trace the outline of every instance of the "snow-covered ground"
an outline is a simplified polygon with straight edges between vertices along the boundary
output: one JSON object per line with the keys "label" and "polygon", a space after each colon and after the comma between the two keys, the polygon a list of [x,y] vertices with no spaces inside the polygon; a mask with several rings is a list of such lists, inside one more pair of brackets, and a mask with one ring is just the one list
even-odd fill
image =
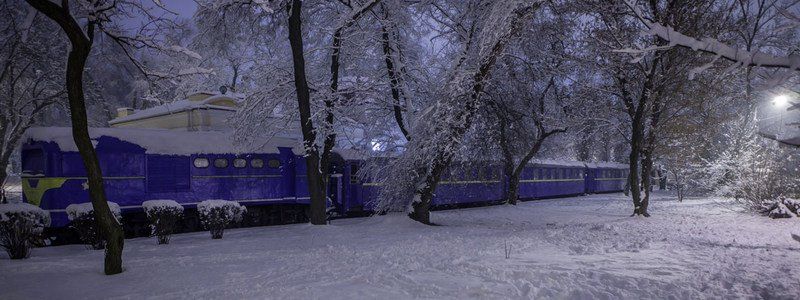
{"label": "snow-covered ground", "polygon": [[[125,273],[113,276],[102,276],[102,251],[89,250],[80,245],[34,249],[31,259],[12,261],[0,253],[0,299],[73,298],[253,298],[290,299],[521,298],[614,299],[663,298],[682,299],[705,298],[796,298],[800,296],[800,244],[792,239],[789,233],[800,233],[800,222],[796,219],[773,220],[736,211],[734,205],[718,199],[691,199],[681,204],[668,197],[659,197],[651,206],[652,218],[630,217],[631,205],[622,195],[613,194],[528,202],[513,207],[499,206],[435,212],[432,219],[443,226],[422,226],[400,216],[336,220],[330,226],[292,225],[228,230],[223,240],[212,240],[207,232],[176,235],[169,245],[156,245],[155,239],[142,238],[125,241]],[[505,258],[505,249],[510,248],[510,258]]]}

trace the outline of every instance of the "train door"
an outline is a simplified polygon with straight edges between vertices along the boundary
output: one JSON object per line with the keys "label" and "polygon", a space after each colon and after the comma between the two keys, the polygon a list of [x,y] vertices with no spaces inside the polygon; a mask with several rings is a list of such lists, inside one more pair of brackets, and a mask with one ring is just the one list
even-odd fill
{"label": "train door", "polygon": [[342,182],[343,174],[338,173],[336,174],[331,174],[329,179],[328,188],[328,198],[329,204],[328,211],[334,211],[339,214],[344,214],[344,209],[342,199]]}
{"label": "train door", "polygon": [[585,168],[584,171],[585,189],[585,193],[590,194],[590,193],[594,193],[596,191],[595,182],[594,177],[595,179],[595,169],[587,168]]}

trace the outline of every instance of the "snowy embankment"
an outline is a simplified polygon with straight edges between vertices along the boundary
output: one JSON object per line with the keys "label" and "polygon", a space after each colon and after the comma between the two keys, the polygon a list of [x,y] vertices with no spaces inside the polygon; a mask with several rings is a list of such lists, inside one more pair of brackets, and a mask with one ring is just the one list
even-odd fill
{"label": "snowy embankment", "polygon": [[[793,298],[800,294],[800,244],[792,239],[789,233],[800,233],[798,219],[775,220],[734,211],[733,204],[711,199],[691,199],[681,203],[663,197],[651,205],[652,218],[630,218],[631,204],[621,195],[595,195],[584,197],[526,202],[515,207],[501,206],[434,212],[432,220],[444,226],[427,227],[398,216],[336,220],[329,226],[292,225],[229,230],[222,240],[211,240],[205,232],[175,235],[169,245],[156,245],[155,239],[127,239],[124,256],[126,272],[113,276],[102,276],[102,251],[94,251],[78,245],[34,249],[29,260],[12,261],[0,255],[0,299],[144,297],[191,298],[272,298],[276,299],[431,298],[682,298]],[[505,259],[505,248],[510,249],[510,259]]]}

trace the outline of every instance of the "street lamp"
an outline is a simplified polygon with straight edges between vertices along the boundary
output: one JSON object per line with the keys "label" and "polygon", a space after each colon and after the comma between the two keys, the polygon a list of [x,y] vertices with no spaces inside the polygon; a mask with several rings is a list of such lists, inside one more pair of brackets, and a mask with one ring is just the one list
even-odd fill
{"label": "street lamp", "polygon": [[773,98],[772,104],[780,108],[785,106],[788,104],[789,104],[790,99],[789,96],[785,95],[778,95]]}

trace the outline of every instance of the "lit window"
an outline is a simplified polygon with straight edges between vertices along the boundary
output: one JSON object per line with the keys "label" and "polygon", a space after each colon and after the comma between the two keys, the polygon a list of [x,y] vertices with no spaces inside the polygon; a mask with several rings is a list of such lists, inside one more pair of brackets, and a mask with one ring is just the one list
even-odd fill
{"label": "lit window", "polygon": [[196,168],[205,168],[209,166],[209,160],[206,158],[195,158],[193,163]]}
{"label": "lit window", "polygon": [[242,168],[246,167],[247,164],[245,159],[237,158],[238,159],[234,159],[233,164],[235,168]]}
{"label": "lit window", "polygon": [[250,163],[252,168],[254,168],[259,169],[264,167],[264,161],[261,159],[252,159]]}
{"label": "lit window", "polygon": [[281,162],[279,160],[275,159],[270,159],[268,162],[268,166],[271,168],[275,169],[280,167],[281,166]]}
{"label": "lit window", "polygon": [[218,158],[214,160],[214,166],[217,168],[226,168],[228,165],[228,160],[224,158]]}

